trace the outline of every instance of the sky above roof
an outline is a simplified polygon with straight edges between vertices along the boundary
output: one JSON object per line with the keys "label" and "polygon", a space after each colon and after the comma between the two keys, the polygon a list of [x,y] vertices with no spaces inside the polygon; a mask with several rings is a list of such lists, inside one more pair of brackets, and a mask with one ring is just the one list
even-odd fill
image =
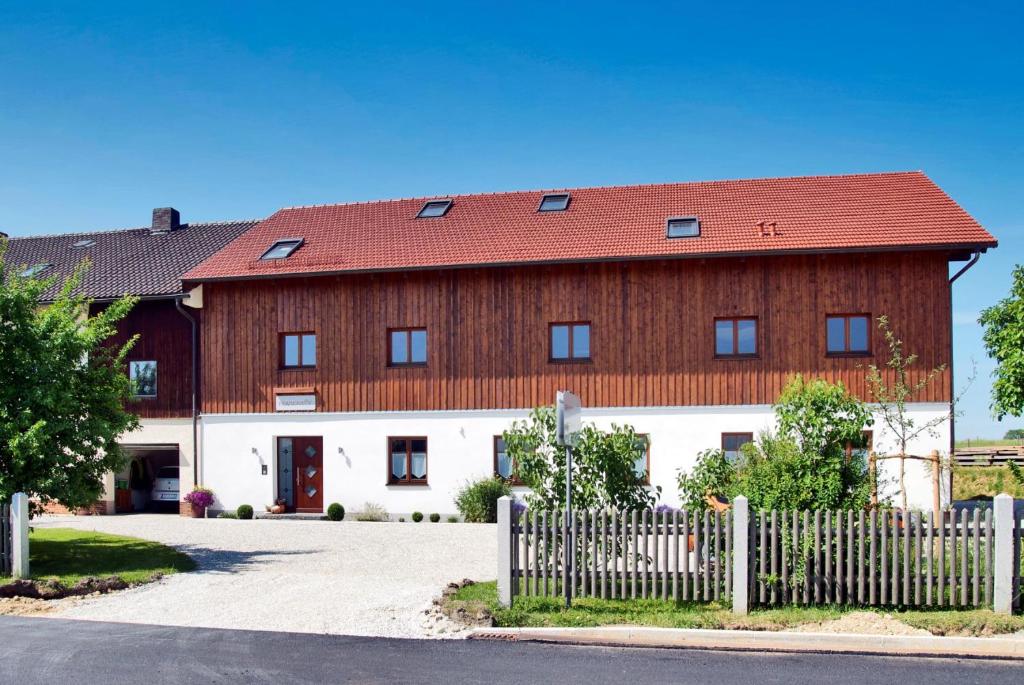
{"label": "sky above roof", "polygon": [[663,3],[458,3],[424,5],[403,3],[173,3],[6,4],[0,10],[0,136],[0,230],[19,235],[146,225],[152,207],[176,205],[184,222],[267,216],[284,206],[503,190],[922,169],[1001,242],[958,282],[954,299],[956,375],[960,384],[974,357],[979,375],[966,397],[958,435],[996,435],[1024,419],[993,423],[988,416],[990,364],[981,347],[976,314],[1008,291],[1010,269],[1024,252],[1024,126],[1024,53],[1018,46],[1024,10],[1020,2],[907,4],[879,3],[793,5],[686,3],[667,9]]}

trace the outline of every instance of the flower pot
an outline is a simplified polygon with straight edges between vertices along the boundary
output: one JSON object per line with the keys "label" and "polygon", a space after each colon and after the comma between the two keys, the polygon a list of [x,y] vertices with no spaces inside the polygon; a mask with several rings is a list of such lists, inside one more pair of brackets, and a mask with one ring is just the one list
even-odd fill
{"label": "flower pot", "polygon": [[269,507],[270,514],[281,514],[285,512],[285,506],[276,504]]}
{"label": "flower pot", "polygon": [[195,504],[191,504],[190,509],[192,518],[205,518],[205,507],[200,506]]}

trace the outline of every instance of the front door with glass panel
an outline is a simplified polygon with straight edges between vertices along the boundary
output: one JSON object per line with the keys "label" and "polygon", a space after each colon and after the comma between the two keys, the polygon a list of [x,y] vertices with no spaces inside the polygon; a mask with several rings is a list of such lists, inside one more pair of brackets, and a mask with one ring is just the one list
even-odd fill
{"label": "front door with glass panel", "polygon": [[283,500],[287,510],[305,513],[323,513],[323,461],[322,450],[323,440],[321,436],[308,437],[280,437],[277,442],[278,480],[278,500]]}

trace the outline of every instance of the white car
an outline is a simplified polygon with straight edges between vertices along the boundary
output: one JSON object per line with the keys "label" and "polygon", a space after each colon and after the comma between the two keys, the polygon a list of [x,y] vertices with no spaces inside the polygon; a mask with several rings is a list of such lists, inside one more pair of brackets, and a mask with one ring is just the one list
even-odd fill
{"label": "white car", "polygon": [[151,495],[152,502],[177,502],[179,499],[180,490],[179,468],[171,466],[163,466],[157,472],[153,484]]}

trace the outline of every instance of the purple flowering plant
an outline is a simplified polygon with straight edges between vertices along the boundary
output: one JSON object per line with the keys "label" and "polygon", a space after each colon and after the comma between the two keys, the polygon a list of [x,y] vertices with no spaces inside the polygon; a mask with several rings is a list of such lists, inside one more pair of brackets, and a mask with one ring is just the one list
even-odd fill
{"label": "purple flowering plant", "polygon": [[197,507],[206,508],[212,506],[215,500],[213,491],[206,488],[198,487],[185,495],[184,500]]}

